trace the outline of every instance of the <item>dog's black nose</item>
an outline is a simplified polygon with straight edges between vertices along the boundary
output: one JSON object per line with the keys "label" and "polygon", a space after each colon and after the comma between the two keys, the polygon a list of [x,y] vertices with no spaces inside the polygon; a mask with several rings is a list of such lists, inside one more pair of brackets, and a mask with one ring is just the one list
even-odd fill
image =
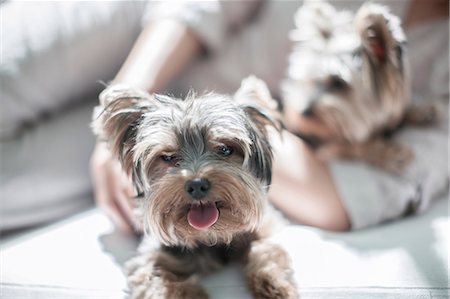
{"label": "dog's black nose", "polygon": [[206,196],[210,188],[210,183],[207,179],[203,178],[195,178],[195,179],[187,181],[185,185],[185,189],[186,191],[189,195],[190,196],[195,199],[200,199]]}
{"label": "dog's black nose", "polygon": [[301,114],[302,114],[302,116],[306,117],[310,117],[314,116],[314,111],[312,105],[308,107],[304,110],[303,110]]}

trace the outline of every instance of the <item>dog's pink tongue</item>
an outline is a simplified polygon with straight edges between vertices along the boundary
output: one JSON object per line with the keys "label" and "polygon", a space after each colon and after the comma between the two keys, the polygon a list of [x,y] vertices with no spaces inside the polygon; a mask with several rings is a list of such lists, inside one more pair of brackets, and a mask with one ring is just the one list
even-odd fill
{"label": "dog's pink tongue", "polygon": [[214,224],[218,220],[219,216],[219,212],[215,204],[216,203],[207,203],[209,204],[197,205],[192,205],[188,213],[188,221],[190,225],[194,228],[199,230],[203,230],[208,228]]}

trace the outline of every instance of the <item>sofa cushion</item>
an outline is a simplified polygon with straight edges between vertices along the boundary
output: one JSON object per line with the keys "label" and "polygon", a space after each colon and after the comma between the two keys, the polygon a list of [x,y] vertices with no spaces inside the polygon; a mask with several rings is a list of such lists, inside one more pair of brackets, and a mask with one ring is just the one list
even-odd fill
{"label": "sofa cushion", "polygon": [[[449,242],[448,203],[445,197],[434,204],[430,210],[422,215],[364,230],[345,233],[333,233],[297,225],[289,226],[274,236],[274,241],[279,242],[291,255],[300,292],[302,298],[409,298],[448,298],[449,284],[448,246]],[[126,295],[126,282],[120,267],[135,253],[138,239],[114,231],[112,223],[98,210],[91,210],[59,223],[12,240],[8,240],[1,245],[2,275],[1,285],[4,298],[120,298]],[[202,281],[213,299],[226,298],[250,298],[239,265],[232,265],[224,270],[207,277]]]}

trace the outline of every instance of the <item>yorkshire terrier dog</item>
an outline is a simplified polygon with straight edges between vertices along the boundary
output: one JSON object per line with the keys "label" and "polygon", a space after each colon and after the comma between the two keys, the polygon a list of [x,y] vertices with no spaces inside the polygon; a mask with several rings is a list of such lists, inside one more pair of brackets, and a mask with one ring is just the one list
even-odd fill
{"label": "yorkshire terrier dog", "polygon": [[400,172],[413,158],[413,153],[409,148],[393,141],[390,137],[393,133],[405,124],[427,125],[433,123],[437,118],[437,109],[432,105],[410,105],[410,87],[405,35],[396,16],[392,15],[386,7],[375,4],[364,4],[354,16],[349,12],[338,12],[330,4],[319,1],[308,1],[298,11],[294,19],[297,27],[291,34],[291,39],[296,43],[290,58],[287,78],[283,83],[283,92],[282,107],[286,126],[291,131],[303,138],[315,148],[320,156],[325,158],[338,157],[360,159],[392,172]]}
{"label": "yorkshire terrier dog", "polygon": [[192,93],[184,100],[144,92],[124,86],[114,85],[107,87],[100,95],[99,113],[94,118],[93,127],[96,134],[108,142],[112,151],[120,160],[125,171],[130,174],[137,189],[144,194],[140,207],[146,231],[152,236],[145,238],[139,249],[139,255],[127,263],[128,280],[131,298],[188,298],[197,299],[208,298],[206,291],[198,284],[200,276],[216,270],[232,261],[243,262],[246,281],[255,298],[297,298],[297,289],[292,279],[292,271],[287,253],[279,246],[270,242],[268,238],[276,215],[266,200],[266,195],[271,179],[272,156],[267,137],[269,126],[276,126],[265,110],[254,103],[266,101],[262,97],[270,97],[268,90],[262,81],[252,77],[243,82],[242,86],[234,96],[229,96],[211,93],[199,97]]}

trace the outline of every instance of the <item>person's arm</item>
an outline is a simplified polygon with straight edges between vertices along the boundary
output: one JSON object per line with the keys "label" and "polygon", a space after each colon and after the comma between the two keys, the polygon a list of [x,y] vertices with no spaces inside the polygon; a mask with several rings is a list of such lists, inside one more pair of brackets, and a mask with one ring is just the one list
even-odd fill
{"label": "person's arm", "polygon": [[[187,66],[191,60],[197,56],[202,46],[195,34],[186,26],[174,20],[167,19],[151,23],[144,28],[128,57],[112,83],[123,83],[144,89],[150,92],[157,92],[162,90],[167,83]],[[141,230],[140,224],[133,214],[133,203],[131,199],[135,194],[130,178],[126,176],[118,161],[111,153],[104,142],[98,142],[91,158],[90,168],[94,187],[94,193],[97,204],[104,210],[122,231]]]}
{"label": "person's arm", "polygon": [[195,34],[185,25],[176,20],[166,19],[149,24],[141,33],[128,57],[114,80],[114,83],[125,83],[132,86],[144,89],[150,92],[158,92],[162,90],[166,84],[189,64],[193,58],[199,54],[201,47],[200,41]]}
{"label": "person's arm", "polygon": [[350,229],[350,221],[332,178],[327,165],[318,159],[310,148],[300,139],[286,131],[284,131],[281,138],[275,136],[271,138],[271,142],[274,154],[274,160],[272,174],[272,183],[269,192],[269,200],[282,212],[294,222],[329,230],[336,231],[342,231]]}

